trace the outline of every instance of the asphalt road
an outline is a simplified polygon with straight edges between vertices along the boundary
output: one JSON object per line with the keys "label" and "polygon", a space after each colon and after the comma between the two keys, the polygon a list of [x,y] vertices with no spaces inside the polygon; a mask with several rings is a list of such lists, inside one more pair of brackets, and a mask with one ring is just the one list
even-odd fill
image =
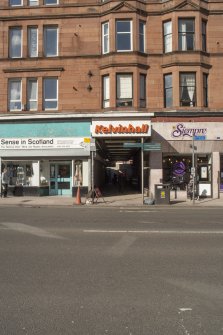
{"label": "asphalt road", "polygon": [[36,208],[0,207],[0,335],[36,334],[41,335],[167,335],[221,335],[223,331],[223,208],[145,208],[141,209],[127,208]]}

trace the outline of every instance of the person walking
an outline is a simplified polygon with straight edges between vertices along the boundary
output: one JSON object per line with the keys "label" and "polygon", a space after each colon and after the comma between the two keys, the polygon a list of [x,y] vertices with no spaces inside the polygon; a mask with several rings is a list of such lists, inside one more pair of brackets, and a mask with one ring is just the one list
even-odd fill
{"label": "person walking", "polygon": [[2,194],[4,198],[7,197],[8,189],[8,181],[9,181],[7,169],[5,167],[2,173]]}

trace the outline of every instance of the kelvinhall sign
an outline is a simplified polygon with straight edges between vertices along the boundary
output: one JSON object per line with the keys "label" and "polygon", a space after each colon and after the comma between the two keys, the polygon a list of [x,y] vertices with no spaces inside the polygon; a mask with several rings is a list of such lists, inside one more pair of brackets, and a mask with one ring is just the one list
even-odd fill
{"label": "kelvinhall sign", "polygon": [[177,125],[173,127],[173,132],[172,130],[171,136],[174,138],[181,138],[188,137],[193,138],[193,136],[206,136],[207,134],[207,128],[192,127],[188,127],[186,126],[182,123],[178,123]]}

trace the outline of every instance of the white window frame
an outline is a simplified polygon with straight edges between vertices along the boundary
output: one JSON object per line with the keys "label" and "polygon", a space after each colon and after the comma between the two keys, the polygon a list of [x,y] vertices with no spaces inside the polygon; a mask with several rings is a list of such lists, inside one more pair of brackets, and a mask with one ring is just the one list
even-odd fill
{"label": "white window frame", "polygon": [[23,6],[23,0],[20,0],[21,3],[17,5],[12,4],[12,1],[14,0],[10,0],[10,6],[12,7],[16,7]]}
{"label": "white window frame", "polygon": [[[44,77],[43,80],[43,109],[46,110],[58,110],[58,78],[56,77]],[[56,99],[46,99],[45,94],[46,96],[45,88],[45,84],[47,79],[55,79],[57,84],[56,87],[57,90],[56,95]],[[55,101],[57,102],[57,106],[54,108],[46,108],[46,101],[52,102]]]}
{"label": "white window frame", "polygon": [[[9,57],[12,58],[22,58],[23,42],[23,31],[21,27],[10,27],[9,30]],[[13,53],[12,37],[12,32],[17,30],[21,32],[21,36],[20,51],[20,55],[13,56],[14,51]]]}
{"label": "white window frame", "polygon": [[110,77],[109,75],[105,75],[102,77],[103,83],[103,108],[109,108],[110,106]]}
{"label": "white window frame", "polygon": [[[116,21],[116,51],[119,52],[129,52],[133,51],[133,37],[132,24],[132,20],[119,19],[117,20]],[[118,50],[117,41],[118,34],[123,34],[121,35],[127,34],[125,35],[129,34],[128,35],[130,34],[130,49],[125,50],[119,49]],[[123,32],[118,32],[117,29],[117,23],[119,22],[130,22],[130,33],[129,31]]]}
{"label": "white window frame", "polygon": [[[139,51],[145,53],[146,47],[145,31],[147,30],[145,30],[146,26],[146,22],[141,20],[139,22]],[[141,45],[140,43],[142,37],[143,43],[143,50],[141,50]],[[143,33],[140,32],[140,25],[144,26],[143,27]]]}
{"label": "white window frame", "polygon": [[[43,29],[44,41],[44,56],[47,57],[57,57],[58,55],[58,51],[59,39],[58,26],[54,25],[46,25],[46,27],[45,25]],[[46,49],[47,44],[46,35],[48,29],[55,29],[57,33],[56,36],[57,36],[56,45],[56,54],[48,55],[46,52],[47,47]]]}
{"label": "white window frame", "polygon": [[[9,111],[22,111],[22,79],[20,78],[11,78],[10,80],[9,78],[8,85],[8,107]],[[11,90],[12,86],[10,85],[14,82],[15,84],[15,82],[20,83],[20,99],[16,99],[12,100],[11,97]],[[20,108],[15,108],[17,109],[11,108],[11,103],[20,103]]]}
{"label": "white window frame", "polygon": [[[33,26],[29,26],[31,27],[28,27],[28,56],[32,58],[38,57],[38,27]],[[31,37],[30,33],[32,29],[35,29],[37,33],[36,36],[37,34],[36,43],[36,53],[35,55],[31,55],[31,51],[30,53],[31,47]]]}
{"label": "white window frame", "polygon": [[[102,23],[102,53],[105,54],[109,53],[110,50],[109,45],[109,41],[110,43],[109,38],[110,40],[109,33],[109,21]],[[105,29],[106,25],[108,29],[108,33],[106,35],[105,30]]]}
{"label": "white window frame", "polygon": [[163,22],[163,37],[164,53],[172,52],[172,20],[168,20],[168,21]]}
{"label": "white window frame", "polygon": [[[32,111],[36,111],[38,108],[38,79],[36,78],[28,78],[27,81],[27,110]],[[30,96],[30,83],[32,82],[36,82],[36,91],[35,93],[36,97],[35,99],[31,99]],[[30,102],[35,102],[36,104],[36,108],[31,108],[30,106]]]}

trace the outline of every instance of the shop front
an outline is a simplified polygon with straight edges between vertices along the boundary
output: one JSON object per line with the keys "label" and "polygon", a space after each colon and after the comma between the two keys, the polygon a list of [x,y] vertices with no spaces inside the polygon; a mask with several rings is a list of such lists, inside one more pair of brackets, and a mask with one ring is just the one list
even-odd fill
{"label": "shop front", "polygon": [[[153,192],[153,184],[161,182],[170,184],[172,190],[184,192],[186,196],[191,178],[194,178],[194,189],[197,197],[218,197],[221,185],[220,180],[223,186],[223,165],[222,161],[223,139],[221,135],[223,132],[223,124],[212,122],[181,122],[177,123],[171,122],[154,122],[152,126],[152,137],[154,141],[159,141],[162,145],[162,153],[150,153],[150,160],[151,192]],[[153,181],[155,177],[155,182]]]}
{"label": "shop front", "polygon": [[1,134],[0,143],[1,171],[6,167],[9,181],[8,195],[21,196],[42,196],[47,195],[58,196],[71,196],[75,194],[78,186],[81,186],[82,193],[86,193],[89,187],[90,179],[89,173],[90,159],[90,149],[89,145],[90,127],[90,122],[69,120],[61,121],[36,121],[29,122],[14,122],[0,123],[0,128]]}

